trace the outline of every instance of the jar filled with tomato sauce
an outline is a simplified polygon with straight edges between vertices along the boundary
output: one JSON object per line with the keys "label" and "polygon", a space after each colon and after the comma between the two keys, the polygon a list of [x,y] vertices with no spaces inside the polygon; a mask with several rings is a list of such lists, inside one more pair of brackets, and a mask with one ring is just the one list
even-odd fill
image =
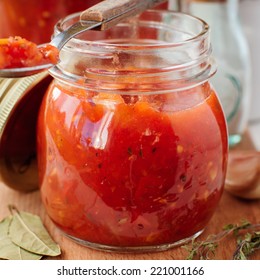
{"label": "jar filled with tomato sauce", "polygon": [[1,26],[0,31],[0,37],[19,36],[23,37],[38,44],[49,42],[55,25],[59,19],[65,16],[88,8],[100,2],[102,0],[0,0],[0,22]]}
{"label": "jar filled with tomato sauce", "polygon": [[[65,234],[81,244],[102,250],[126,252],[140,252],[165,250],[188,241],[200,234],[206,226],[213,214],[221,197],[225,177],[227,160],[227,135],[226,122],[216,93],[208,80],[216,71],[211,54],[208,25],[200,19],[180,13],[155,10],[149,10],[106,31],[88,31],[73,39],[63,48],[60,55],[61,62],[49,71],[55,79],[49,87],[41,107],[38,122],[38,158],[41,196],[48,214],[52,220]],[[54,33],[58,33],[79,19],[77,14],[60,21]]]}

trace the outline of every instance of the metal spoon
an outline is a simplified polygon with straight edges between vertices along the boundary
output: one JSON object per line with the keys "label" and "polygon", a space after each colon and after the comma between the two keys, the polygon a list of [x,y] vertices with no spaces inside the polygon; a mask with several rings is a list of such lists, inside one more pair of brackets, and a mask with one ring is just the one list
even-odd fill
{"label": "metal spoon", "polygon": [[[83,32],[91,29],[100,30],[105,30],[113,26],[118,23],[118,22],[131,16],[139,14],[145,10],[163,2],[167,2],[165,0],[106,0],[84,11],[80,15],[80,20],[53,38],[49,44],[55,47],[59,50],[71,39],[79,34]],[[11,78],[24,77],[29,76],[50,68],[54,64],[45,64],[32,67],[13,68],[0,70],[0,77],[7,78]]]}

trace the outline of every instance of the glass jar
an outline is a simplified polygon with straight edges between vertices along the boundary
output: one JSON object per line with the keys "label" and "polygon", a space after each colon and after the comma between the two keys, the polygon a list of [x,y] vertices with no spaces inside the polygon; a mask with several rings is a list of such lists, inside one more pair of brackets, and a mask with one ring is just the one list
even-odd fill
{"label": "glass jar", "polygon": [[[64,233],[79,243],[99,249],[113,251],[149,251],[164,250],[180,244],[200,234],[208,223],[216,208],[221,197],[225,177],[227,158],[227,137],[226,124],[222,109],[215,92],[207,80],[216,72],[212,61],[208,27],[205,22],[185,14],[156,10],[150,10],[135,18],[120,24],[106,31],[89,31],[70,41],[61,52],[61,63],[49,71],[54,78],[43,101],[38,120],[38,152],[40,185],[42,200],[51,219]],[[75,15],[62,20],[56,27],[56,34],[79,19]]]}
{"label": "glass jar", "polygon": [[0,24],[5,27],[0,29],[0,37],[19,36],[23,37],[38,44],[49,42],[55,25],[58,21],[61,18],[72,13],[86,9],[99,2],[102,0],[26,0],[0,0]]}

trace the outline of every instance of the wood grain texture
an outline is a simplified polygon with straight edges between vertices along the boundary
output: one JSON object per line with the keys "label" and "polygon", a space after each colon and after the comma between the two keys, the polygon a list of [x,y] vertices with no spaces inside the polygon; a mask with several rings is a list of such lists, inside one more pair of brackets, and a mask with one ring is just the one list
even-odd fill
{"label": "wood grain texture", "polygon": [[81,20],[103,21],[110,18],[123,13],[127,10],[137,5],[141,2],[138,0],[112,0],[103,1],[92,7],[81,13]]}
{"label": "wood grain texture", "polygon": [[101,27],[101,30],[105,30],[115,25],[119,22],[125,19],[139,14],[147,9],[152,8],[161,3],[166,2],[166,0],[141,0],[143,1],[137,0],[107,0],[99,3],[86,10],[81,13],[80,18],[83,21],[93,21],[104,22]]}
{"label": "wood grain texture", "polygon": [[[62,254],[55,259],[72,260],[185,260],[188,254],[186,250],[180,247],[174,248],[164,252],[148,253],[128,254],[112,253],[99,251],[82,246],[73,242],[58,230],[48,217],[42,204],[39,191],[35,191],[30,193],[22,193],[9,188],[0,180],[0,220],[9,215],[8,206],[9,204],[13,204],[17,206],[19,210],[27,211],[40,216],[47,229],[56,242],[61,246]],[[232,223],[239,223],[245,219],[252,223],[260,223],[260,200],[250,201],[239,199],[231,195],[224,191],[224,192],[219,205],[213,217],[205,230],[198,240],[205,240],[208,235],[218,233],[224,225]],[[227,260],[231,259],[235,248],[235,240],[230,236],[222,242],[216,251],[216,256],[212,259],[223,260]],[[249,138],[246,136],[242,144],[235,149],[254,149]],[[251,257],[251,259],[260,260],[260,250]]]}
{"label": "wood grain texture", "polygon": [[151,8],[161,3],[166,2],[166,0],[141,0],[143,1],[137,0],[105,0],[107,1],[102,1],[99,3],[86,10],[81,13],[81,20],[103,21],[108,19],[119,15],[124,13],[129,10],[134,10],[138,15],[138,12],[143,11],[146,9]]}

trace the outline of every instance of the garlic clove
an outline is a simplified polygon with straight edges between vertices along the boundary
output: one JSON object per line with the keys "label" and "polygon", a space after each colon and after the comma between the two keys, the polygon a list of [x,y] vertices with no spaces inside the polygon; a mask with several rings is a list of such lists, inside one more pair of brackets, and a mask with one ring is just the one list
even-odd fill
{"label": "garlic clove", "polygon": [[260,199],[260,153],[255,151],[238,151],[234,150],[229,152],[228,164],[225,185],[225,189],[232,194],[239,197],[249,199]]}

